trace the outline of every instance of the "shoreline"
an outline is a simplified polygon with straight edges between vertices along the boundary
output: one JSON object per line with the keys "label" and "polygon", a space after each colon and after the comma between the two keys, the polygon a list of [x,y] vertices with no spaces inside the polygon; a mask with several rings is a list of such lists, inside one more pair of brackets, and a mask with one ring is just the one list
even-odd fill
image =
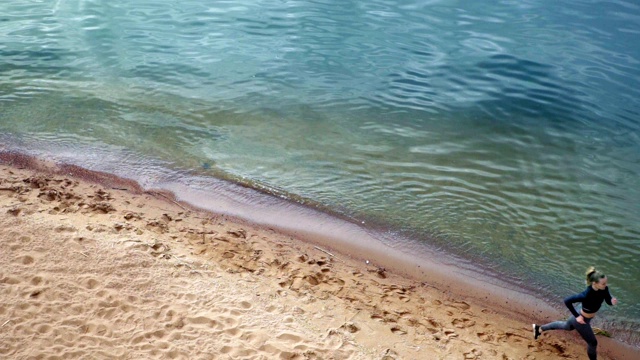
{"label": "shoreline", "polygon": [[[449,263],[434,260],[428,265],[421,259],[395,253],[381,243],[372,249],[372,242],[346,243],[319,230],[306,232],[297,229],[283,228],[197,208],[189,200],[175,198],[173,193],[143,189],[138,183],[109,174],[91,171],[72,165],[58,165],[40,161],[25,155],[2,153],[0,159],[4,177],[9,172],[20,173],[16,181],[22,181],[42,173],[47,179],[70,180],[104,187],[104,192],[126,204],[131,197],[150,197],[153,202],[172,209],[167,221],[155,221],[161,230],[157,235],[166,235],[180,212],[196,214],[209,221],[195,237],[207,245],[207,235],[222,234],[220,230],[203,230],[215,222],[243,230],[228,230],[222,238],[239,240],[242,244],[228,244],[223,252],[204,245],[204,253],[215,254],[207,261],[193,254],[183,253],[184,257],[193,257],[200,266],[212,267],[220,263],[210,259],[240,261],[237,250],[253,238],[262,253],[268,253],[275,242],[280,248],[302,252],[301,267],[322,267],[318,271],[301,276],[285,269],[261,268],[250,261],[242,260],[244,265],[234,264],[234,275],[240,273],[250,277],[263,270],[265,283],[265,292],[270,290],[269,281],[287,279],[275,287],[293,292],[299,301],[314,298],[310,305],[325,302],[344,312],[357,311],[352,319],[358,319],[359,324],[344,322],[341,336],[366,348],[367,344],[386,343],[374,334],[375,343],[368,343],[363,332],[355,329],[382,327],[388,333],[413,343],[418,342],[444,355],[460,354],[469,359],[497,356],[502,350],[503,358],[534,353],[537,358],[554,358],[559,355],[580,358],[584,352],[582,341],[571,334],[548,336],[543,341],[533,342],[529,328],[532,317],[549,320],[560,315],[557,311],[535,299],[496,283]],[[611,339],[599,337],[601,341],[600,352],[609,358],[631,359],[640,354],[640,350],[625,346]],[[345,287],[356,291],[364,278],[370,285],[384,290],[376,296],[366,293],[367,287],[359,289],[366,294],[360,297],[344,292]],[[411,346],[389,347],[391,358],[411,358],[420,352],[411,353]],[[173,233],[166,248],[178,248],[179,239],[195,235],[186,230],[186,234]],[[86,209],[93,218],[96,209],[77,208],[79,222],[86,221]],[[2,215],[12,220],[30,221],[23,210],[15,215]],[[510,331],[491,329],[503,322],[509,323]],[[107,206],[108,221],[98,220],[102,225],[113,222],[114,216]],[[324,274],[338,272],[338,267],[347,275],[329,277]],[[354,349],[349,355],[341,358],[358,358]],[[286,263],[275,256],[271,263]],[[43,194],[43,187],[38,186],[32,189]],[[401,308],[404,315],[393,315],[391,309],[396,313]],[[324,312],[316,309],[315,315],[322,317]],[[312,263],[310,253],[319,260]],[[48,202],[63,202],[55,197]],[[113,234],[121,236],[122,227]],[[142,232],[147,233],[151,220]],[[3,307],[0,316],[9,312]],[[434,310],[438,315],[425,316]],[[33,202],[48,195],[34,197]],[[425,322],[425,317],[432,319],[433,323]],[[496,290],[501,300],[495,301]],[[311,308],[303,313],[314,313]],[[325,286],[324,290],[311,289]],[[261,235],[248,236],[249,232]]]}
{"label": "shoreline", "polygon": [[[258,226],[274,230],[305,242],[316,245],[347,255],[357,262],[366,263],[378,269],[385,269],[421,282],[427,281],[452,292],[472,294],[480,302],[499,293],[502,300],[498,306],[517,312],[524,307],[540,314],[562,316],[555,308],[532,296],[514,284],[498,279],[499,274],[491,274],[481,267],[474,265],[463,266],[462,261],[443,251],[433,249],[423,244],[412,254],[391,247],[357,224],[308,206],[303,205],[242,185],[217,197],[210,196],[206,191],[187,189],[182,185],[163,183],[159,189],[154,188],[146,189],[135,180],[104,172],[86,169],[77,165],[44,161],[21,153],[0,152],[0,162],[16,162],[28,168],[64,174],[120,190],[131,191],[137,194],[152,193],[193,211],[205,211],[250,226]],[[265,203],[248,205],[235,197],[256,199],[254,192],[260,194]]]}

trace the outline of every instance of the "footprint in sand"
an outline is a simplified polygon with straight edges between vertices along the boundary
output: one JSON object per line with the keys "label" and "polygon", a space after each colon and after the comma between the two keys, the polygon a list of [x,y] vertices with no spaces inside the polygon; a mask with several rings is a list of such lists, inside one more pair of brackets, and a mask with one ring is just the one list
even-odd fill
{"label": "footprint in sand", "polygon": [[493,333],[489,332],[480,332],[476,334],[480,340],[481,339],[484,342],[488,342],[492,343],[495,342],[495,337]]}
{"label": "footprint in sand", "polygon": [[18,207],[14,207],[14,208],[7,210],[7,213],[14,216],[18,216],[22,211],[22,208]]}
{"label": "footprint in sand", "polygon": [[442,324],[432,318],[427,318],[426,320],[430,327],[427,328],[430,332],[435,333],[439,331],[442,327]]}
{"label": "footprint in sand", "polygon": [[383,314],[373,314],[369,317],[374,320],[385,323],[390,321],[390,320],[386,318]]}
{"label": "footprint in sand", "polygon": [[101,323],[93,322],[89,322],[79,327],[81,328],[81,332],[85,334],[89,334],[104,337],[111,337],[112,333],[110,324],[108,325]]}
{"label": "footprint in sand", "polygon": [[349,322],[344,324],[339,328],[346,331],[350,333],[355,333],[359,331],[360,329],[357,325],[351,322]]}
{"label": "footprint in sand", "polygon": [[445,336],[450,337],[448,338],[458,337],[457,333],[454,330],[450,329],[444,329],[443,332]]}
{"label": "footprint in sand", "polygon": [[203,326],[220,330],[225,326],[220,322],[206,316],[198,316],[194,317],[189,317],[184,320],[188,324],[198,326]]}
{"label": "footprint in sand", "polygon": [[439,332],[433,334],[433,338],[434,340],[442,342],[444,344],[448,343],[451,339],[459,337],[458,336],[458,335],[454,330],[450,329],[441,329],[441,331],[437,331]]}
{"label": "footprint in sand", "polygon": [[307,281],[307,282],[313,286],[316,286],[320,284],[320,280],[316,276],[312,275],[308,275],[303,278]]}
{"label": "footprint in sand", "polygon": [[301,337],[295,334],[285,332],[276,336],[276,339],[289,343],[296,344],[300,343],[303,339]]}
{"label": "footprint in sand", "polygon": [[273,343],[273,334],[260,330],[255,331],[251,330],[244,330],[239,338],[240,341],[244,344],[248,344],[255,348],[258,347],[260,351],[270,351],[270,346],[274,346],[267,343]]}
{"label": "footprint in sand", "polygon": [[328,331],[325,341],[326,340],[325,344],[330,348],[336,350],[340,348],[344,345],[344,341],[343,336],[340,331],[339,331],[335,329],[332,329]]}
{"label": "footprint in sand", "polygon": [[241,301],[239,304],[240,308],[242,308],[244,310],[248,310],[252,308],[253,306],[250,302],[246,301]]}
{"label": "footprint in sand", "polygon": [[482,355],[482,351],[475,349],[471,349],[473,350],[463,353],[464,357],[465,360],[471,360],[480,359]]}
{"label": "footprint in sand", "polygon": [[530,340],[529,337],[526,337],[522,335],[511,332],[506,332],[498,336],[498,341],[505,342],[516,342],[518,343],[527,342]]}
{"label": "footprint in sand", "polygon": [[281,353],[281,350],[271,344],[262,344],[258,349],[258,350],[267,354],[274,358]]}
{"label": "footprint in sand", "polygon": [[397,335],[406,335],[407,333],[408,332],[399,326],[394,326],[390,328],[391,332]]}
{"label": "footprint in sand", "polygon": [[24,265],[31,265],[35,262],[35,258],[33,256],[27,255],[23,255],[25,256],[20,256],[15,259],[14,262]]}
{"label": "footprint in sand", "polygon": [[36,331],[40,334],[47,334],[51,332],[53,328],[52,326],[45,324],[37,326]]}
{"label": "footprint in sand", "polygon": [[224,346],[219,350],[220,354],[230,354],[234,349],[232,347],[228,346]]}
{"label": "footprint in sand", "polygon": [[13,278],[8,276],[4,276],[4,274],[0,274],[0,284],[15,285],[20,283],[20,279],[16,278]]}
{"label": "footprint in sand", "polygon": [[451,307],[461,310],[466,310],[470,309],[471,306],[465,302],[453,301],[451,302],[447,301],[444,306]]}
{"label": "footprint in sand", "polygon": [[148,341],[152,339],[156,340],[163,339],[166,337],[167,333],[163,330],[157,330],[153,331],[144,332],[141,334],[133,337],[130,342],[131,344],[136,345],[141,343],[145,343],[150,342]]}
{"label": "footprint in sand", "polygon": [[564,354],[565,354],[566,348],[566,346],[560,343],[555,342],[557,343],[552,343],[548,344],[554,349],[554,353],[555,352],[561,356]]}
{"label": "footprint in sand", "polygon": [[36,299],[40,297],[47,289],[35,289],[28,292],[28,298],[32,299]]}
{"label": "footprint in sand", "polygon": [[249,310],[250,310],[254,307],[253,306],[250,302],[246,301],[243,301],[239,302],[237,307],[234,307],[230,309],[230,314],[234,316],[241,316]]}
{"label": "footprint in sand", "polygon": [[475,321],[465,318],[457,318],[453,320],[452,323],[455,327],[463,329],[464,328],[468,328],[473,326],[477,323]]}
{"label": "footprint in sand", "polygon": [[82,280],[81,282],[85,288],[92,290],[95,289],[99,286],[100,282],[92,278],[87,278],[89,279]]}
{"label": "footprint in sand", "polygon": [[57,226],[54,230],[59,233],[66,232],[76,232],[77,230],[78,229],[72,226],[62,225],[59,226]]}
{"label": "footprint in sand", "polygon": [[40,276],[35,276],[30,280],[31,285],[37,286],[45,282],[44,278]]}

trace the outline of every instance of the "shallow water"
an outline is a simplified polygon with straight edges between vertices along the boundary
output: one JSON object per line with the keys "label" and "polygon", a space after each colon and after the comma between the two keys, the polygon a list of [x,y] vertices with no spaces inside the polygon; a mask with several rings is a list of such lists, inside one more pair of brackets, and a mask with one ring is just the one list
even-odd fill
{"label": "shallow water", "polygon": [[[611,289],[620,298],[620,306],[602,313],[618,336],[637,341],[640,321],[640,261],[640,118],[640,44],[640,7],[632,2],[575,1],[565,4],[549,1],[501,1],[492,5],[460,1],[234,1],[230,2],[118,0],[104,1],[13,2],[0,5],[0,123],[4,147],[138,178],[144,185],[180,184],[192,189],[216,189],[206,177],[227,179],[353,220],[395,248],[413,252],[418,241],[476,262],[522,286],[541,289],[539,296],[553,303],[582,288],[582,271],[593,264],[610,274]],[[246,196],[246,203],[270,201]]]}

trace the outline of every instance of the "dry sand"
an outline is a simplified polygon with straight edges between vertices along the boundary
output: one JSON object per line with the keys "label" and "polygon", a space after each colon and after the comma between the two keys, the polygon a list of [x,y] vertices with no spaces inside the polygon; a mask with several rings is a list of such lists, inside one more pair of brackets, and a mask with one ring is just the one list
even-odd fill
{"label": "dry sand", "polygon": [[[193,209],[172,200],[167,194],[145,191],[134,184],[71,167],[34,170],[30,161],[8,164],[6,159],[0,170],[0,359],[504,359],[586,359],[585,344],[573,333],[546,334],[537,342],[532,339],[529,320],[496,304],[480,303],[465,294],[442,290],[438,285],[405,277],[353,258],[335,249],[323,248],[264,227]],[[632,359],[638,352],[611,352],[621,347],[606,338],[601,348],[602,359]]]}

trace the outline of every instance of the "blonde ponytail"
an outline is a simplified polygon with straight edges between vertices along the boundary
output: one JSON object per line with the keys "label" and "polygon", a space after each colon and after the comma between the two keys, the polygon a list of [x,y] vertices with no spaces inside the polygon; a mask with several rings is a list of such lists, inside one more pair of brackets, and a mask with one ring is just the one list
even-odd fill
{"label": "blonde ponytail", "polygon": [[600,280],[601,279],[606,277],[606,275],[597,270],[595,267],[592,266],[587,269],[585,273],[586,277],[586,285],[590,285],[594,282],[599,282]]}

